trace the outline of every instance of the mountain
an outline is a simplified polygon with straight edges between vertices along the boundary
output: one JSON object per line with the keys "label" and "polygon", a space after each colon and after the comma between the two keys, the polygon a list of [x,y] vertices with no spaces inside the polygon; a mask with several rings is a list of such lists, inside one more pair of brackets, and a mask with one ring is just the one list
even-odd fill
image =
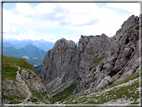
{"label": "mountain", "polygon": [[13,44],[9,42],[3,42],[3,47],[11,47],[11,46],[17,49],[20,48],[18,46]]}
{"label": "mountain", "polygon": [[60,88],[59,92],[60,91],[67,87],[63,85],[66,81],[67,82],[69,86],[70,85],[75,81],[73,80],[77,77],[75,76],[77,68],[76,70],[77,61],[76,52],[77,48],[76,44],[72,41],[65,40],[63,37],[62,39],[58,40],[55,44],[53,48],[47,52],[41,65],[42,70],[41,71],[41,75],[43,78],[47,86],[51,91],[53,93],[58,93],[53,90],[57,90],[57,87],[62,86],[62,89]]}
{"label": "mountain", "polygon": [[39,73],[27,62],[24,59],[20,58],[15,58],[4,56],[2,56],[3,60],[2,68],[3,72],[2,71],[3,86],[2,84],[3,94],[2,98],[3,100],[3,104],[26,104],[43,103],[51,103],[52,101],[52,97],[49,90],[48,89],[44,83],[39,76]]}
{"label": "mountain", "polygon": [[[52,47],[53,49],[54,43],[52,42],[50,42],[42,40],[34,40],[36,41],[30,40],[5,40],[3,41],[4,47],[12,46],[16,48],[17,49],[23,48],[24,47],[30,44],[31,45],[38,47],[40,49],[47,51],[51,49]],[[10,44],[12,45],[9,45]]]}
{"label": "mountain", "polygon": [[36,47],[32,45],[28,45],[22,48],[18,49],[17,49],[11,46],[9,47],[3,47],[3,55],[11,57],[18,57],[23,58],[29,63],[33,66],[41,65],[41,63],[46,53],[44,50],[40,49],[39,49]]}
{"label": "mountain", "polygon": [[30,45],[28,45],[23,48],[19,49],[19,51],[22,51],[23,55],[29,56],[30,57],[34,57],[32,56],[37,57],[43,58],[44,57],[46,52],[45,51],[34,46],[29,44]]}
{"label": "mountain", "polygon": [[82,35],[79,41],[78,46],[72,41],[68,41],[62,38],[56,42],[53,48],[47,52],[42,63],[41,68],[41,77],[49,88],[53,97],[53,103],[60,103],[91,104],[112,104],[114,101],[114,104],[118,104],[118,101],[121,104],[129,104],[134,103],[138,104],[140,100],[138,95],[140,91],[139,86],[139,80],[138,76],[140,68],[139,59],[140,61],[139,46],[139,23],[142,27],[142,23],[139,20],[142,16],[141,14],[140,17],[132,15],[122,24],[120,29],[116,33],[113,37],[109,37],[105,34],[93,36],[84,36]]}
{"label": "mountain", "polygon": [[41,73],[41,65],[39,65],[37,66],[33,67],[40,73]]}

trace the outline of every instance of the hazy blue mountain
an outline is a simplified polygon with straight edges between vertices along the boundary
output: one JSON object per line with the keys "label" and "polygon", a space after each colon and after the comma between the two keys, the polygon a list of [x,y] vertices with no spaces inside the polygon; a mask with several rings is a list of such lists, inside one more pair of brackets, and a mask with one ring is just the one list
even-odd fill
{"label": "hazy blue mountain", "polygon": [[[19,49],[20,48],[22,48],[30,44],[46,51],[47,51],[53,48],[53,47],[55,43],[50,42],[42,40],[34,40],[36,41],[30,40],[5,40],[4,39],[3,44],[5,44],[5,46],[9,45],[6,43],[10,43],[14,45],[10,45],[14,47]],[[14,46],[19,46],[17,47]]]}
{"label": "hazy blue mountain", "polygon": [[20,48],[18,46],[13,44],[14,43],[7,42],[3,42],[3,47],[10,47],[11,46],[16,48],[16,49]]}
{"label": "hazy blue mountain", "polygon": [[[36,66],[41,65],[43,59],[46,53],[47,52],[43,50],[36,47],[32,45],[28,45],[22,48],[18,49],[16,49],[16,48],[11,46],[9,47],[3,47],[3,55],[11,57],[16,57],[19,58],[17,57],[23,58],[29,63],[33,66]],[[38,69],[40,68],[36,69],[39,71]]]}
{"label": "hazy blue mountain", "polygon": [[36,47],[32,45],[28,45],[23,48],[19,49],[19,50],[23,52],[24,55],[31,57],[44,57],[46,53],[47,52],[43,50]]}

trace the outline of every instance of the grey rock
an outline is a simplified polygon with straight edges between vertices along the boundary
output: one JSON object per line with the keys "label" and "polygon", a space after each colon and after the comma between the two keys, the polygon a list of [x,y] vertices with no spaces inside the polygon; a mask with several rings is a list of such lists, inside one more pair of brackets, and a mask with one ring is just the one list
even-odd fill
{"label": "grey rock", "polygon": [[96,90],[101,89],[107,86],[112,83],[113,80],[112,79],[110,76],[106,76],[97,86]]}
{"label": "grey rock", "polygon": [[93,35],[89,36],[84,36],[82,34],[80,40],[79,38],[78,48],[72,41],[68,41],[62,38],[56,42],[54,48],[48,51],[44,58],[43,62],[42,63],[42,67],[41,76],[46,83],[49,88],[54,89],[62,84],[62,82],[66,82],[72,80],[76,77],[76,89],[73,93],[73,94],[80,93],[84,93],[85,89],[89,89],[85,92],[89,92],[93,91],[98,90],[107,86],[112,82],[122,80],[129,77],[130,76],[135,74],[140,71],[139,70],[138,68],[140,67],[139,60],[140,56],[139,51],[139,28],[138,23],[140,18],[136,16],[132,15],[122,24],[120,29],[118,30],[114,36],[109,38],[105,34],[94,36]]}
{"label": "grey rock", "polygon": [[95,71],[95,69],[91,69],[93,70],[89,72],[90,66],[94,66],[91,63],[93,58],[100,55],[100,56],[104,53],[106,53],[109,48],[111,44],[111,42],[108,37],[104,34],[103,34],[99,36],[82,36],[80,40],[79,39],[78,60],[78,69],[77,76],[78,74],[77,81],[77,86],[76,93],[80,92],[88,88],[90,83],[93,81],[94,81],[94,75],[93,71]]}
{"label": "grey rock", "polygon": [[[116,32],[116,35],[115,35],[107,40],[108,39],[102,39],[108,42],[102,42],[95,38],[91,38],[82,51],[79,52],[79,59],[77,83],[77,88],[75,93],[78,93],[83,91],[89,88],[88,92],[98,90],[107,86],[112,82],[114,81],[118,81],[123,80],[128,77],[135,74],[135,73],[140,71],[138,70],[139,66],[139,31],[137,23],[139,22],[139,19],[136,15],[136,17],[133,15],[127,19],[122,25],[120,29]],[[103,54],[101,53],[105,53],[105,57],[104,58],[99,65],[94,68],[90,71],[89,72],[88,66],[91,66],[92,64],[90,61],[91,59],[100,54]],[[93,47],[90,46],[92,40],[93,42]],[[81,42],[79,41],[80,44],[82,44],[83,39]],[[91,48],[90,51],[86,48]],[[92,72],[93,70],[97,70],[93,73]],[[101,36],[104,38],[106,38],[106,36]],[[107,79],[109,77],[112,79]],[[101,45],[98,44],[101,43]],[[104,46],[105,44],[106,48]]]}
{"label": "grey rock", "polygon": [[57,88],[55,87],[61,84],[61,83],[73,80],[75,77],[76,79],[77,63],[77,58],[76,54],[77,50],[77,45],[72,41],[71,40],[69,41],[63,38],[59,40],[55,43],[55,44],[53,48],[47,52],[41,65],[42,67],[41,71],[41,75],[43,78],[48,87],[52,90],[52,88]]}
{"label": "grey rock", "polygon": [[[13,101],[19,102],[23,103],[32,104],[32,102],[28,102],[28,99],[34,99],[38,101],[43,101],[47,103],[52,103],[52,97],[49,91],[46,86],[37,74],[33,71],[29,69],[23,69],[20,75],[19,71],[17,71],[16,80],[18,81],[14,81],[6,78],[3,79],[3,95],[6,96],[11,96],[20,97],[18,98],[14,98],[10,100],[3,99],[3,104],[7,104]],[[38,98],[38,97],[34,95],[36,94],[40,96],[42,96],[43,99],[42,100]],[[19,69],[20,71],[20,66]],[[32,93],[34,92],[35,94]]]}

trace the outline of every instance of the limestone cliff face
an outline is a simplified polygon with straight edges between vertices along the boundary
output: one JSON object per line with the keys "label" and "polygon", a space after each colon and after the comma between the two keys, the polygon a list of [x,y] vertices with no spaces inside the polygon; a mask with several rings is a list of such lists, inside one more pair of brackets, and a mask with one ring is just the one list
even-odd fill
{"label": "limestone cliff face", "polygon": [[[139,62],[140,58],[139,53],[139,26],[138,21],[139,23],[139,17],[132,15],[132,16],[128,18],[128,20],[123,23],[121,27],[116,33],[116,35],[109,39],[113,42],[111,42],[101,43],[102,45],[95,47],[97,48],[95,51],[95,48],[92,49],[92,53],[94,54],[94,59],[96,59],[96,60],[102,57],[104,57],[98,66],[91,65],[91,62],[90,65],[91,66],[87,71],[87,67],[83,67],[86,69],[82,69],[82,67],[80,71],[80,63],[79,66],[78,71],[77,86],[76,93],[80,92],[88,88],[87,92],[94,91],[103,88],[107,86],[111,83],[113,82],[117,82],[126,78],[134,74],[139,72]],[[99,50],[104,49],[104,50],[99,52],[102,54],[105,53],[105,55],[104,56],[98,55],[96,58],[95,55],[97,55],[97,49]],[[82,50],[86,50],[88,43],[84,49]],[[96,41],[92,39],[93,42],[97,42],[98,40]],[[106,45],[106,49],[104,48],[103,47],[103,43],[105,47]],[[84,64],[87,61],[83,61]],[[79,44],[79,48],[81,47]],[[82,60],[83,56],[80,61]],[[90,63],[86,64],[89,65],[89,64]],[[84,74],[81,73],[84,72]]]}
{"label": "limestone cliff face", "polygon": [[55,44],[53,48],[54,49],[49,50],[45,56],[43,61],[41,65],[42,66],[41,75],[43,78],[45,82],[50,89],[52,89],[64,82],[66,82],[72,80],[76,78],[77,64],[77,55],[76,57],[77,48],[76,44],[72,41],[65,40],[63,37],[62,39],[58,40]]}
{"label": "limestone cliff face", "polygon": [[108,50],[111,44],[111,42],[108,37],[104,34],[100,35],[94,36],[81,36],[81,39],[79,40],[78,55],[78,70],[77,74],[78,72],[77,83],[78,90],[79,92],[83,90],[84,90],[89,87],[89,85],[93,80],[94,82],[93,75],[94,75],[92,71],[89,70],[91,66],[92,59],[97,56],[99,55],[102,56],[100,55],[105,55],[105,54]]}
{"label": "limestone cliff face", "polygon": [[139,72],[139,61],[140,57],[139,52],[139,23],[141,27],[141,23],[139,21],[139,17],[132,15],[123,23],[121,27],[116,33],[113,37],[108,38],[105,34],[93,36],[81,36],[81,38],[79,41],[78,48],[73,41],[68,41],[64,39],[61,39],[57,41],[53,49],[49,50],[45,56],[43,61],[42,64],[42,69],[41,74],[48,87],[51,89],[56,87],[63,82],[67,81],[72,80],[76,77],[76,89],[73,94],[75,94],[83,91],[88,92],[98,90],[107,86],[112,83],[117,82],[126,78],[134,74]]}

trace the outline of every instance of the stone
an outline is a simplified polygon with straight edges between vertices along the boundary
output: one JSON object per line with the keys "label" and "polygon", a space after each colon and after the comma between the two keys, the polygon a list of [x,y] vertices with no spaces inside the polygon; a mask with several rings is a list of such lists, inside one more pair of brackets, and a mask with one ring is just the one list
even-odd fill
{"label": "stone", "polygon": [[41,70],[41,74],[40,74],[43,78],[46,84],[51,90],[55,88],[59,85],[64,82],[70,81],[76,78],[77,66],[77,45],[72,41],[71,40],[69,41],[63,38],[57,41],[56,42],[53,48],[54,49],[49,50],[46,54],[41,65],[42,66]]}
{"label": "stone", "polygon": [[41,75],[44,80],[49,87],[55,88],[63,82],[69,81],[76,78],[76,88],[73,94],[84,92],[87,88],[88,89],[86,92],[96,91],[109,85],[109,84],[118,80],[123,80],[128,77],[135,74],[135,73],[139,72],[139,64],[140,66],[138,59],[140,55],[139,54],[139,28],[138,23],[140,18],[136,16],[132,15],[125,21],[124,22],[116,33],[113,37],[109,37],[103,33],[104,34],[93,36],[94,35],[87,36],[81,35],[81,39],[80,37],[78,44],[78,48],[73,41],[68,41],[62,38],[56,42],[54,47],[50,50],[46,54],[42,63],[42,68]]}

